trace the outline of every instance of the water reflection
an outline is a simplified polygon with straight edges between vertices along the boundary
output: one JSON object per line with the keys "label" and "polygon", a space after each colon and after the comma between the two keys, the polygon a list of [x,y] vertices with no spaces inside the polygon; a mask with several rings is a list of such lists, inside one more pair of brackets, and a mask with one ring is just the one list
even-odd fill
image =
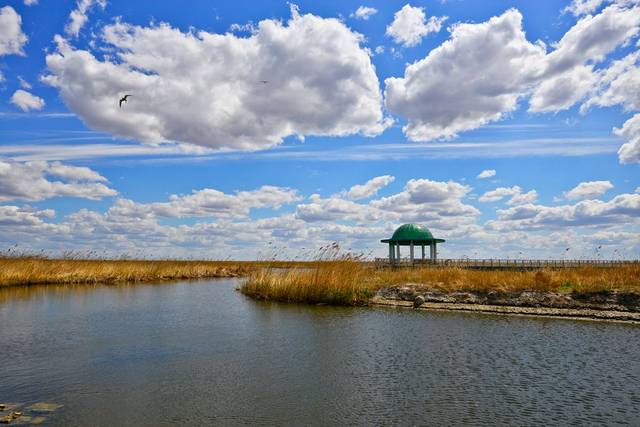
{"label": "water reflection", "polygon": [[58,425],[281,424],[444,424],[592,424],[633,423],[640,418],[640,366],[635,359],[640,352],[640,326],[607,323],[415,311],[273,304],[251,300],[234,291],[236,279],[171,284],[100,286],[46,286],[0,289],[0,399],[24,402],[52,401],[65,405],[46,421]]}

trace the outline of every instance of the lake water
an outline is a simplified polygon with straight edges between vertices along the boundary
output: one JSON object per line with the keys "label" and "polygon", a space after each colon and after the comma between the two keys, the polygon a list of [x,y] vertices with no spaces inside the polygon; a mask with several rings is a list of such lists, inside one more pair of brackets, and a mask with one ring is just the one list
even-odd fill
{"label": "lake water", "polygon": [[640,426],[640,326],[611,323],[457,313],[274,304],[254,301],[234,290],[239,282],[234,279],[152,285],[114,286],[39,287],[0,289],[0,402],[52,402],[65,406],[45,416],[47,425],[84,425],[225,425],[248,424],[285,425],[489,425],[608,425],[617,423]]}

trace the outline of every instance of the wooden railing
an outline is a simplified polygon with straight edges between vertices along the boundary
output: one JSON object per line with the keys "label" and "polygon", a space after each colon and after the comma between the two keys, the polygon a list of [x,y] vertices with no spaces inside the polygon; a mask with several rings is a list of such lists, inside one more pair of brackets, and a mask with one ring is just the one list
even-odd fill
{"label": "wooden railing", "polygon": [[486,269],[526,269],[549,268],[572,268],[584,266],[611,267],[639,263],[640,261],[636,260],[609,260],[587,259],[573,259],[569,260],[559,259],[542,259],[536,260],[514,259],[471,259],[467,258],[459,259],[439,259],[435,262],[427,259],[416,259],[412,262],[409,258],[403,258],[400,260],[395,260],[392,265],[387,258],[375,258],[375,264],[379,267],[452,267]]}

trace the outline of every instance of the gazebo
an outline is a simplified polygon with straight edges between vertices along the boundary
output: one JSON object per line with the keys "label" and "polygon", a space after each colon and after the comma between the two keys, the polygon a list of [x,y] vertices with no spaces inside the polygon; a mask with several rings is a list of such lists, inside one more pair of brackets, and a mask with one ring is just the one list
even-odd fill
{"label": "gazebo", "polygon": [[414,224],[404,224],[397,228],[390,239],[384,239],[380,242],[389,244],[389,262],[392,264],[397,263],[401,260],[400,250],[400,246],[410,246],[410,259],[413,264],[414,260],[414,246],[421,246],[422,261],[425,261],[425,247],[429,245],[430,251],[430,262],[436,262],[437,256],[437,243],[442,243],[446,241],[443,239],[434,238],[432,234],[427,228]]}

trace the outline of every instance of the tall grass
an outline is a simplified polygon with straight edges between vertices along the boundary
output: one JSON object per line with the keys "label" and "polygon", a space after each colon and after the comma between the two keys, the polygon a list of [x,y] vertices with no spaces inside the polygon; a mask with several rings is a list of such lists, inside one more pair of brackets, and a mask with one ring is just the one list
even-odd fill
{"label": "tall grass", "polygon": [[375,269],[372,265],[352,260],[319,261],[313,267],[304,269],[296,268],[285,271],[269,269],[257,270],[250,274],[240,290],[253,298],[288,302],[325,303],[351,305],[366,304],[379,288],[404,285],[410,283],[445,292],[464,291],[487,292],[518,292],[526,290],[589,293],[616,291],[640,294],[640,263],[616,267],[602,268],[588,266],[570,269],[527,271],[503,270],[475,270],[455,268]]}
{"label": "tall grass", "polygon": [[70,259],[50,259],[34,256],[5,256],[0,258],[0,286],[40,284],[114,283],[119,282],[141,282],[183,279],[191,279],[213,277],[234,277],[246,275],[258,268],[275,267],[288,267],[296,264],[285,262],[250,262],[228,261],[187,261],[165,260],[109,260],[68,258]]}
{"label": "tall grass", "polygon": [[341,260],[337,261],[318,261],[312,268],[296,268],[284,270],[263,269],[252,272],[241,287],[241,292],[258,299],[292,302],[321,303],[353,305],[364,304],[369,298],[373,296],[378,285],[377,281],[371,281],[375,276],[373,267],[353,261]]}

